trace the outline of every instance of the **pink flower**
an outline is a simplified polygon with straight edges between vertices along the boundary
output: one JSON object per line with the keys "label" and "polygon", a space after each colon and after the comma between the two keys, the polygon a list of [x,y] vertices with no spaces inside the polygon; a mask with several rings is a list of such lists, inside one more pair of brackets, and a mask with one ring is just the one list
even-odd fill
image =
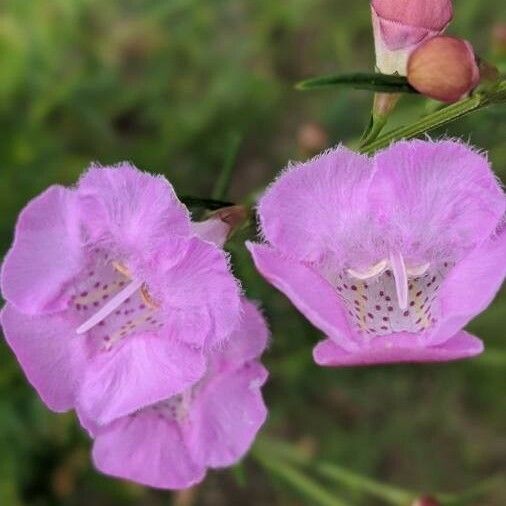
{"label": "pink flower", "polygon": [[261,396],[261,388],[267,377],[266,369],[256,360],[265,348],[268,334],[264,320],[253,304],[245,301],[242,324],[220,351],[216,351],[210,356],[208,370],[204,378],[184,392],[153,404],[101,428],[81,417],[83,424],[94,438],[93,459],[97,468],[104,473],[159,488],[178,489],[186,488],[202,480],[208,468],[222,468],[236,463],[248,450],[266,417],[266,409]]}
{"label": "pink flower", "polygon": [[431,142],[416,140],[397,143],[370,158],[339,147],[307,162],[290,167],[272,185],[260,201],[258,208],[262,232],[268,244],[249,244],[256,266],[266,279],[287,295],[297,308],[329,337],[315,347],[314,356],[317,363],[328,366],[363,365],[374,363],[444,361],[477,355],[483,348],[481,341],[461,329],[490,303],[504,278],[506,267],[506,232],[500,225],[505,211],[505,198],[485,157],[461,143],[452,141]]}
{"label": "pink flower", "polygon": [[83,175],[75,189],[53,186],[30,202],[21,213],[17,224],[14,242],[5,259],[1,274],[2,293],[7,302],[1,313],[1,321],[6,338],[30,381],[47,405],[55,411],[66,411],[76,406],[91,419],[104,423],[183,391],[202,377],[205,371],[205,353],[228,338],[238,322],[240,311],[239,288],[230,272],[224,252],[213,244],[196,237],[187,210],[177,199],[171,186],[163,177],[148,175],[127,164],[112,168],[93,167]]}
{"label": "pink flower", "polygon": [[453,17],[452,0],[371,0],[373,28],[376,54],[376,66],[380,72],[388,74],[397,73],[401,75],[406,75],[406,64],[410,53],[423,42],[443,32]]}

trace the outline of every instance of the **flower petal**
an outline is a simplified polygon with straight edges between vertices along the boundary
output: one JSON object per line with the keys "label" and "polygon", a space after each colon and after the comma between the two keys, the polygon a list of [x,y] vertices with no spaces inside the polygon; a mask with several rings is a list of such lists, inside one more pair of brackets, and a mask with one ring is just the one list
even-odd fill
{"label": "flower petal", "polygon": [[442,362],[472,357],[479,354],[483,351],[483,344],[481,340],[466,332],[461,331],[441,345],[435,346],[414,345],[410,347],[395,346],[391,347],[380,347],[370,346],[354,352],[349,352],[338,346],[332,340],[327,339],[317,344],[313,352],[314,359],[319,365],[329,367],[362,366],[393,363]]}
{"label": "flower petal", "polygon": [[452,0],[405,0],[401,2],[394,0],[371,0],[373,15],[377,15],[380,19],[383,39],[390,49],[404,48],[417,42],[424,38],[423,32],[427,35],[435,35],[446,27],[453,17]]}
{"label": "flower petal", "polygon": [[340,146],[307,162],[290,166],[268,189],[259,202],[258,209],[262,230],[265,237],[275,248],[289,255],[305,261],[320,261],[330,251],[338,255],[346,250],[346,244],[363,242],[371,227],[368,215],[367,193],[372,175],[372,162],[366,157]]}
{"label": "flower petal", "polygon": [[126,252],[137,251],[149,252],[157,242],[165,240],[167,234],[187,236],[191,233],[191,225],[188,211],[178,200],[170,183],[162,176],[156,176],[139,170],[126,162],[113,167],[92,166],[81,178],[78,185],[78,191],[83,209],[87,231],[93,240],[109,241],[116,247],[123,248]]}
{"label": "flower petal", "polygon": [[79,220],[75,193],[60,186],[52,186],[30,202],[22,211],[17,222],[14,242],[3,263],[1,275],[1,287],[4,298],[22,311],[28,313],[49,312],[64,309],[66,303],[58,297],[67,283],[84,265],[79,229]]}
{"label": "flower petal", "polygon": [[186,440],[193,459],[197,462],[212,467],[222,467],[230,465],[236,462],[246,453],[267,416],[267,411],[262,398],[260,388],[265,381],[268,373],[260,364],[250,363],[238,370],[219,375],[204,388],[195,399],[187,423],[183,425]]}
{"label": "flower petal", "polygon": [[238,283],[231,273],[225,253],[214,245],[195,237],[188,239],[184,238],[174,239],[164,245],[156,259],[156,270],[145,273],[143,278],[154,292],[154,296],[162,301],[165,321],[174,338],[200,346],[205,345],[211,347],[226,340],[239,322],[241,303]]}
{"label": "flower petal", "polygon": [[375,156],[377,170],[371,189],[371,200],[378,212],[378,221],[383,223],[385,247],[391,251],[398,251],[406,257],[430,262],[445,259],[457,260],[491,235],[505,211],[505,197],[486,158],[461,142],[411,140],[396,143]]}
{"label": "flower petal", "polygon": [[356,345],[353,340],[351,328],[344,313],[344,309],[336,293],[331,285],[315,271],[309,267],[295,260],[285,257],[268,246],[250,243],[246,244],[251,253],[256,266],[259,271],[268,281],[285,294],[298,309],[302,313],[310,320],[312,324],[334,339],[345,349],[355,349]]}
{"label": "flower petal", "polygon": [[225,243],[230,232],[230,226],[219,218],[215,217],[212,217],[206,220],[192,223],[192,227],[195,234],[202,239],[211,242],[221,248]]}
{"label": "flower petal", "polygon": [[87,366],[78,394],[78,407],[85,417],[93,420],[100,424],[106,424],[117,418],[131,413],[145,406],[158,402],[182,391],[200,379],[205,371],[205,360],[200,351],[195,350],[184,344],[167,338],[161,333],[130,336],[125,342],[110,350],[97,353]]}
{"label": "flower petal", "polygon": [[501,286],[506,274],[506,226],[498,235],[493,237],[476,249],[463,260],[455,266],[441,287],[439,298],[443,317],[433,333],[429,338],[430,344],[437,344],[443,342],[464,326],[473,318],[488,306]]}
{"label": "flower petal", "polygon": [[205,468],[193,461],[189,454],[179,428],[177,424],[151,411],[123,418],[99,430],[94,444],[92,453],[95,466],[102,472],[106,474],[140,483],[148,486],[166,489],[184,489],[201,481],[205,474]]}
{"label": "flower petal", "polygon": [[85,362],[85,352],[83,340],[75,336],[75,328],[59,314],[50,316],[31,316],[20,313],[11,304],[7,304],[2,310],[0,318],[6,340],[14,352],[29,381],[37,391],[44,402],[51,409],[58,412],[68,411],[74,407],[76,393]]}
{"label": "flower petal", "polygon": [[258,308],[251,302],[243,298],[242,306],[243,310],[240,324],[225,344],[217,349],[214,354],[215,361],[234,364],[236,367],[241,365],[248,361],[253,360],[261,355],[267,345],[269,331],[266,322]]}

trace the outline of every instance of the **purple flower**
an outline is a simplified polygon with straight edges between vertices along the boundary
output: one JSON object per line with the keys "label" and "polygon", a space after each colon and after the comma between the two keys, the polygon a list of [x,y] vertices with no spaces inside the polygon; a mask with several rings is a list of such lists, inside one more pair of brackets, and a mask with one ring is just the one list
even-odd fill
{"label": "purple flower", "polygon": [[461,330],[474,316],[486,308],[499,288],[506,271],[506,233],[501,224],[505,210],[505,199],[485,157],[461,143],[450,141],[416,141],[398,142],[371,159],[339,147],[305,163],[289,167],[272,185],[260,201],[258,209],[263,234],[268,244],[248,244],[257,268],[272,284],[285,293],[302,313],[329,337],[314,349],[315,362],[325,366],[363,365],[376,363],[442,361],[472,356],[482,352],[483,346],[479,339]]}
{"label": "purple flower", "polygon": [[21,213],[17,224],[14,242],[5,259],[1,274],[2,293],[7,302],[1,313],[1,321],[6,338],[30,381],[47,405],[55,411],[65,411],[76,406],[91,419],[104,423],[183,391],[202,377],[206,369],[205,352],[228,339],[240,317],[240,297],[237,283],[230,273],[225,253],[213,244],[196,236],[187,210],[177,199],[171,186],[164,178],[143,173],[126,163],[114,168],[93,167],[83,175],[75,189],[53,186],[30,202]]}
{"label": "purple flower", "polygon": [[267,377],[266,369],[256,360],[265,348],[268,334],[264,320],[253,304],[244,301],[242,324],[224,346],[210,355],[207,373],[199,382],[183,392],[153,404],[125,417],[116,420],[109,425],[98,427],[81,416],[81,421],[95,440],[93,448],[93,459],[97,468],[104,473],[159,488],[180,489],[188,487],[202,480],[208,468],[220,468],[232,465],[246,453],[266,418],[266,410],[260,390]]}

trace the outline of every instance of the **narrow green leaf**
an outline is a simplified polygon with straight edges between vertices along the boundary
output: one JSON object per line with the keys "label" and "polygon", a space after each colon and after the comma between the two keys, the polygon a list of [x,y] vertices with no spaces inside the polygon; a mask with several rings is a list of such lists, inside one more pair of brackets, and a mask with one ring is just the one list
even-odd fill
{"label": "narrow green leaf", "polygon": [[203,198],[188,196],[184,196],[180,198],[180,199],[183,204],[190,208],[201,208],[212,211],[220,209],[224,207],[234,206],[234,203],[221,200]]}
{"label": "narrow green leaf", "polygon": [[278,460],[269,454],[263,454],[258,448],[254,448],[252,454],[261,465],[288,483],[291,487],[299,492],[309,499],[312,504],[320,506],[349,506],[331,492],[327,490],[321,485],[308,476],[291,465],[285,462]]}
{"label": "narrow green leaf", "polygon": [[329,463],[323,462],[316,465],[316,471],[322,476],[345,485],[350,488],[364,492],[383,500],[393,505],[406,505],[411,503],[418,494],[394,487],[363,476],[336,465]]}
{"label": "narrow green leaf", "polygon": [[292,446],[282,442],[265,438],[265,436],[258,440],[257,445],[261,450],[264,449],[264,453],[273,452],[278,456],[287,460],[293,464],[306,467],[311,469],[321,477],[334,482],[338,482],[342,486],[368,494],[395,506],[403,506],[409,504],[418,494],[412,491],[393,486],[364,476],[332,463],[311,459],[309,456],[305,455]]}
{"label": "narrow green leaf", "polygon": [[345,86],[357,89],[388,93],[418,93],[414,88],[410,86],[407,80],[404,76],[382,74],[380,73],[353,73],[351,74],[338,74],[318,77],[302,81],[296,84],[296,89],[303,91],[324,88],[339,86]]}

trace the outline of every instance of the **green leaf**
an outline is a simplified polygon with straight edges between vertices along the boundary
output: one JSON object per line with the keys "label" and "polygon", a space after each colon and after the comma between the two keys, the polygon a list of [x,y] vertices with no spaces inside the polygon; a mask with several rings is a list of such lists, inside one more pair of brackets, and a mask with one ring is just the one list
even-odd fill
{"label": "green leaf", "polygon": [[405,505],[409,504],[416,498],[416,494],[410,491],[404,490],[360,475],[342,467],[331,463],[321,462],[316,465],[316,470],[320,475],[353,489],[367,493],[393,505]]}
{"label": "green leaf", "polygon": [[327,490],[320,484],[301,471],[297,469],[290,464],[281,460],[276,459],[273,455],[259,451],[258,446],[253,449],[252,454],[261,465],[274,474],[281,478],[288,484],[311,501],[311,504],[321,506],[347,506],[347,504],[340,499],[333,493]]}
{"label": "green leaf", "polygon": [[180,198],[180,199],[183,204],[190,208],[201,208],[212,211],[220,209],[226,207],[233,206],[234,203],[226,201],[213,199],[203,198],[188,196],[184,196]]}
{"label": "green leaf", "polygon": [[445,107],[419,119],[419,120],[411,124],[399,127],[378,137],[372,142],[361,147],[360,151],[367,154],[383,148],[398,140],[412,138],[421,135],[434,129],[445,125],[468,114],[481,109],[492,104],[497,104],[506,102],[506,81],[502,80],[498,85],[487,91],[483,91],[465,99]]}
{"label": "green leaf", "polygon": [[418,93],[408,82],[404,76],[382,74],[380,73],[354,73],[350,74],[337,74],[318,77],[302,81],[296,84],[296,89],[303,91],[338,86],[345,86],[357,89],[388,93]]}

